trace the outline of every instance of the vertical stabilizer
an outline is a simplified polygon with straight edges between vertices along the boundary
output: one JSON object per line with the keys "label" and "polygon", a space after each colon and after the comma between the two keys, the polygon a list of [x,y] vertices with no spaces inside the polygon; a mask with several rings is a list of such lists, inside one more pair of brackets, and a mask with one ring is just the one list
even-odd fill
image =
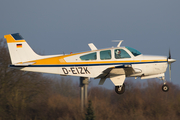
{"label": "vertical stabilizer", "polygon": [[38,55],[31,49],[31,48],[24,39],[19,33],[14,33],[16,34],[9,34],[4,36],[4,38],[6,38],[9,51],[12,64],[16,64],[22,62],[22,63],[25,62],[33,60],[39,59],[42,57]]}

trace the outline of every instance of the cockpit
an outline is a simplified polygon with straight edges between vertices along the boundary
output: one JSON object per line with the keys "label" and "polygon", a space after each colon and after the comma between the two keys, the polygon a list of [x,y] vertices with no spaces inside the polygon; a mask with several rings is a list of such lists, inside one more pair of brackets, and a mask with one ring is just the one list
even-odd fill
{"label": "cockpit", "polygon": [[137,50],[133,48],[129,47],[124,47],[126,48],[135,56],[141,55],[141,53]]}
{"label": "cockpit", "polygon": [[93,52],[85,54],[80,56],[80,59],[83,61],[100,60],[112,60],[112,59],[116,60],[121,59],[125,59],[132,58],[133,56],[135,57],[139,55],[141,55],[141,53],[135,49],[130,47],[123,47],[121,48],[112,48],[108,49],[100,50]]}

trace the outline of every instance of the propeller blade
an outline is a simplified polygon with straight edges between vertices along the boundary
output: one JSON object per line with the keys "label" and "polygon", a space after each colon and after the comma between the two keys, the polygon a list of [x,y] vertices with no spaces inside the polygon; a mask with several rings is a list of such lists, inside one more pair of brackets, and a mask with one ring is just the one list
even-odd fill
{"label": "propeller blade", "polygon": [[171,81],[171,63],[169,63],[169,73],[170,83]]}
{"label": "propeller blade", "polygon": [[169,68],[169,77],[171,83],[171,62],[169,62],[169,61],[171,58],[171,53],[169,48],[169,55],[168,60]]}
{"label": "propeller blade", "polygon": [[169,58],[168,56],[167,61],[169,65],[169,76],[171,82],[171,63],[175,62],[177,60],[175,59],[171,59],[171,53],[169,48]]}
{"label": "propeller blade", "polygon": [[169,48],[169,55],[168,59],[171,59],[171,53]]}

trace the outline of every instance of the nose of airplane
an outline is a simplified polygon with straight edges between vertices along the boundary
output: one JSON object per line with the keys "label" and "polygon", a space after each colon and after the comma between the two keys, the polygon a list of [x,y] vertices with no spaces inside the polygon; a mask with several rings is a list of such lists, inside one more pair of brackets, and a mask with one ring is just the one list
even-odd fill
{"label": "nose of airplane", "polygon": [[171,53],[169,48],[169,57],[167,59],[168,63],[170,64],[176,61],[175,59],[171,59]]}
{"label": "nose of airplane", "polygon": [[176,59],[168,59],[168,63],[172,63],[176,61]]}

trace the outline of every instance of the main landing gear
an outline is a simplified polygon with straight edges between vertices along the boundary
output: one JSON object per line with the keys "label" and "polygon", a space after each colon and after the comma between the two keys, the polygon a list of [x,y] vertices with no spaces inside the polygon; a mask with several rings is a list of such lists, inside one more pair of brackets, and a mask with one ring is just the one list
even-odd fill
{"label": "main landing gear", "polygon": [[115,86],[115,92],[118,94],[123,94],[125,91],[125,84],[121,85],[123,86]]}

